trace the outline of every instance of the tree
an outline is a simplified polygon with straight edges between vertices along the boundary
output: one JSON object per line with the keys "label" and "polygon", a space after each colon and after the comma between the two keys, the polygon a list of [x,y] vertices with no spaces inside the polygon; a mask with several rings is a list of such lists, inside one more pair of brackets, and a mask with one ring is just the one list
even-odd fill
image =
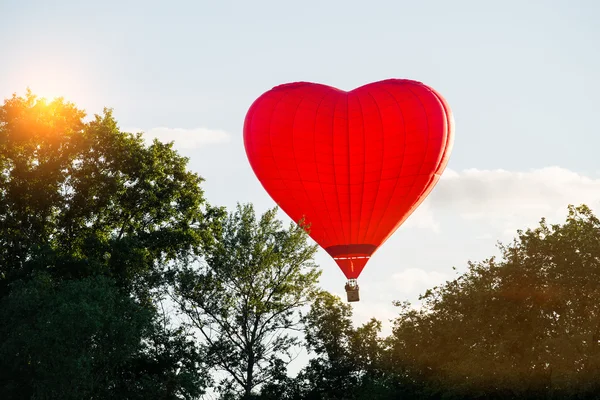
{"label": "tree", "polygon": [[350,341],[353,331],[351,318],[352,314],[351,306],[342,302],[338,297],[326,292],[321,292],[314,298],[309,312],[304,319],[307,349],[318,356],[309,360],[309,365],[300,373],[298,378],[304,382],[305,392],[305,397],[309,399],[335,399],[350,398],[358,384],[350,348]]}
{"label": "tree", "polygon": [[126,399],[193,399],[202,394],[208,378],[205,374],[195,372],[201,360],[195,349],[183,340],[184,336],[161,327],[156,315],[119,291],[112,280],[101,276],[65,281],[57,283],[46,273],[36,273],[32,280],[18,282],[0,302],[0,335],[3,339],[0,345],[0,391],[3,399],[80,399],[84,398],[105,399],[121,398]]}
{"label": "tree", "polygon": [[176,275],[173,299],[198,331],[205,346],[211,364],[228,376],[221,383],[221,392],[226,393],[240,393],[245,398],[251,398],[256,388],[285,374],[285,367],[292,358],[292,349],[300,340],[290,331],[298,327],[300,310],[307,302],[309,294],[314,291],[320,273],[312,260],[317,247],[308,243],[305,228],[292,222],[287,230],[276,217],[276,209],[269,210],[257,220],[252,205],[238,205],[236,211],[228,214],[213,232],[215,241],[204,249],[202,259],[196,264],[189,265]]}
{"label": "tree", "polygon": [[[188,346],[185,332],[161,326],[157,302],[164,285],[164,272],[175,260],[198,251],[207,235],[206,216],[220,212],[205,203],[199,176],[186,170],[187,159],[180,156],[169,145],[155,141],[148,147],[141,136],[121,132],[109,109],[85,122],[85,113],[61,98],[48,102],[28,92],[24,97],[13,96],[0,107],[0,301],[3,305],[0,335],[3,376],[11,376],[10,381],[2,380],[0,397],[29,398],[35,390],[35,398],[52,398],[55,389],[62,391],[60,398],[74,398],[92,387],[116,388],[113,373],[97,351],[103,348],[120,363],[157,366],[160,358],[160,367],[148,382],[169,389],[152,395],[138,381],[121,379],[121,393],[111,392],[111,398],[133,398],[135,393],[144,393],[152,398],[180,398],[189,392],[180,377],[201,384],[204,380],[195,350]],[[113,328],[124,335],[112,335]],[[65,379],[56,377],[61,370]],[[203,392],[200,385],[193,393]],[[73,347],[65,345],[68,337]],[[81,367],[82,374],[74,374]]]}
{"label": "tree", "polygon": [[84,113],[60,98],[48,103],[29,93],[25,98],[13,96],[0,109],[0,245],[1,287],[37,268],[48,269],[48,259],[54,261],[52,276],[80,277],[99,272],[114,277],[121,286],[142,290],[157,283],[153,280],[168,261],[199,247],[201,243],[204,199],[199,176],[186,170],[187,159],[178,155],[170,145],[155,141],[147,147],[140,133],[136,135],[120,132],[110,110],[105,109],[102,116],[98,115],[89,123],[83,123]]}
{"label": "tree", "polygon": [[339,400],[366,399],[395,399],[400,392],[389,378],[386,363],[386,348],[384,340],[380,338],[381,322],[374,318],[355,329],[352,323],[352,307],[344,302],[338,297],[322,290],[314,298],[309,312],[304,318],[307,349],[315,355],[299,374],[293,387],[299,388],[294,392],[284,394],[286,399],[300,398],[305,399]]}
{"label": "tree", "polygon": [[565,224],[548,224],[543,218],[537,228],[518,232],[518,237],[509,245],[500,245],[502,259],[491,258],[477,263],[470,263],[468,272],[449,283],[425,292],[421,311],[405,307],[396,321],[392,340],[393,356],[400,368],[411,367],[413,376],[428,380],[430,396],[443,394],[448,398],[578,398],[596,398],[600,393],[600,280],[600,222],[586,206],[570,207]]}

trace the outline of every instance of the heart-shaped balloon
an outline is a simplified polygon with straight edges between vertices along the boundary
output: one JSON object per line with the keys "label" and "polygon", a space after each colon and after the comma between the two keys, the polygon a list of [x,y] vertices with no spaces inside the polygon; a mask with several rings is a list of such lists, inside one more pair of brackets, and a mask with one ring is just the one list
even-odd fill
{"label": "heart-shaped balloon", "polygon": [[437,182],[448,161],[453,141],[454,123],[450,108],[440,94],[420,82],[401,79],[390,79],[365,85],[348,92],[316,83],[300,82],[277,86],[260,96],[250,107],[244,123],[244,144],[251,167],[265,189],[284,212],[297,222],[304,218],[309,227],[309,235],[333,257],[348,279],[356,279],[371,256],[408,217],[428,195]]}

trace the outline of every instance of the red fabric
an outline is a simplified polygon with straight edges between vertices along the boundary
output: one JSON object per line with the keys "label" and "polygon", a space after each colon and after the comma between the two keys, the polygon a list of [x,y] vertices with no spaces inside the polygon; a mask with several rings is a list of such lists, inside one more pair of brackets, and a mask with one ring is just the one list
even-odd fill
{"label": "red fabric", "polygon": [[348,92],[320,84],[301,82],[278,86],[261,95],[250,107],[244,123],[244,145],[252,168],[267,192],[294,221],[306,220],[310,225],[310,236],[332,256],[348,279],[357,278],[373,253],[406,219],[426,197],[437,182],[448,161],[453,141],[453,118],[449,107],[441,95],[422,83],[409,80],[391,79],[365,85]]}

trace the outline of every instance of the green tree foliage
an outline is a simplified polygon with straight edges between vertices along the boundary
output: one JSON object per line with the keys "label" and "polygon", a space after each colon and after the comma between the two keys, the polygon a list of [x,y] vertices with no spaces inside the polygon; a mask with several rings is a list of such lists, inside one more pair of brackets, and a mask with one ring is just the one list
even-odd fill
{"label": "green tree foliage", "polygon": [[315,297],[310,310],[304,319],[307,349],[315,353],[316,357],[310,360],[308,365],[301,373],[298,379],[306,381],[307,398],[340,399],[354,391],[358,383],[352,358],[350,343],[353,332],[351,317],[352,317],[352,309],[350,305],[342,302],[338,297],[326,292],[321,292]]}
{"label": "green tree foliage", "polygon": [[600,222],[586,206],[571,207],[565,224],[550,225],[543,218],[538,228],[518,232],[518,238],[508,245],[500,245],[502,256],[500,260],[493,258],[477,263],[470,263],[469,271],[455,280],[426,292],[422,309],[418,311],[405,306],[396,322],[391,343],[393,360],[397,363],[395,370],[410,370],[413,377],[428,383],[425,399],[443,395],[447,398],[533,398],[572,399],[597,398],[600,394],[600,257]]}
{"label": "green tree foliage", "polygon": [[0,391],[3,399],[115,399],[143,399],[150,398],[161,399],[198,398],[206,384],[207,376],[193,372],[200,358],[191,345],[175,332],[160,328],[156,314],[121,293],[110,279],[101,276],[65,281],[58,284],[46,273],[36,273],[35,277],[27,282],[20,281],[15,284],[10,294],[0,301],[0,335],[3,339],[0,345]]}
{"label": "green tree foliage", "polygon": [[[28,92],[24,97],[13,96],[0,107],[0,301],[2,305],[0,325],[0,398],[151,398],[193,398],[201,393],[204,385],[197,352],[191,346],[183,331],[166,328],[159,317],[157,302],[163,283],[163,273],[171,262],[199,250],[206,235],[205,217],[214,211],[204,203],[200,177],[186,170],[187,160],[176,153],[170,144],[155,142],[147,147],[141,136],[121,132],[109,109],[85,123],[85,113],[60,98],[49,103]],[[94,392],[95,397],[85,395]]]}
{"label": "green tree foliage", "polygon": [[83,123],[84,113],[71,104],[58,99],[48,103],[28,93],[25,98],[13,96],[0,109],[0,286],[5,290],[8,283],[37,269],[53,269],[52,276],[82,277],[99,272],[113,276],[120,285],[140,289],[140,294],[153,284],[159,266],[201,244],[202,207],[204,203],[200,177],[186,170],[187,159],[178,155],[170,145],[156,141],[147,147],[141,136],[121,132],[109,109],[88,123]]}
{"label": "green tree foliage", "polygon": [[[141,348],[139,337],[148,326],[152,315],[131,300],[121,296],[107,280],[100,277],[66,282],[57,286],[49,275],[44,273],[27,282],[18,282],[0,304],[0,335],[3,339],[0,349],[0,380],[5,390],[3,398],[60,398],[62,394],[66,398],[93,397],[94,394],[108,389],[123,371],[118,369]],[[97,373],[108,369],[111,374]]]}
{"label": "green tree foliage", "polygon": [[391,398],[392,388],[386,374],[385,345],[383,339],[380,338],[381,322],[374,318],[356,329],[352,324],[352,308],[338,297],[322,290],[314,295],[309,313],[303,319],[307,349],[314,356],[295,379],[286,379],[266,387],[262,393],[263,399],[290,399],[323,400],[384,399]]}
{"label": "green tree foliage", "polygon": [[289,331],[298,328],[300,310],[307,302],[308,296],[313,292],[320,273],[312,260],[317,247],[308,243],[308,236],[302,226],[292,223],[286,230],[276,216],[276,209],[269,210],[257,219],[252,205],[238,206],[236,210],[220,221],[220,225],[212,231],[215,238],[213,243],[205,247],[202,260],[197,264],[189,266],[177,275],[174,299],[199,333],[211,364],[228,376],[221,383],[221,391],[225,394],[239,393],[246,398],[250,398],[257,387],[285,375],[286,366],[293,356],[292,352],[299,339]]}

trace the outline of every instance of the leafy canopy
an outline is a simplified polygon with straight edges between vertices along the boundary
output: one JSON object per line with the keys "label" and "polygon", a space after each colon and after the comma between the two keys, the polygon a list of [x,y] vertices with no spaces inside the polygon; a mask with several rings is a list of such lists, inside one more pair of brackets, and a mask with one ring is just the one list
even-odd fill
{"label": "leafy canopy", "polygon": [[171,145],[158,142],[146,145],[142,136],[121,132],[109,109],[85,122],[85,113],[61,98],[48,102],[28,92],[24,97],[13,96],[0,107],[0,398],[161,398],[166,399],[197,398],[208,383],[201,367],[201,358],[185,331],[167,326],[158,310],[158,300],[165,283],[164,272],[172,261],[198,252],[207,236],[206,217],[219,211],[205,204],[200,177],[186,170],[187,160],[176,153]]}
{"label": "leafy canopy", "polygon": [[469,271],[456,279],[426,292],[422,309],[418,311],[405,306],[396,322],[392,342],[394,359],[400,364],[409,365],[415,375],[428,381],[433,391],[441,390],[459,398],[487,397],[514,398],[595,398],[600,391],[600,275],[600,222],[587,206],[570,207],[565,224],[549,224],[543,218],[537,228],[518,232],[518,238],[508,245],[500,245],[501,259],[492,258],[470,265]]}
{"label": "leafy canopy", "polygon": [[215,239],[213,243],[205,247],[202,259],[198,265],[190,265],[177,275],[174,299],[198,331],[212,365],[226,374],[227,378],[222,382],[222,391],[241,393],[245,396],[250,396],[255,388],[285,373],[285,367],[293,357],[291,350],[299,343],[297,335],[292,335],[290,331],[298,328],[300,310],[308,301],[308,297],[314,290],[320,273],[312,260],[317,247],[308,243],[308,236],[302,226],[292,223],[286,230],[276,216],[276,209],[269,210],[258,219],[251,205],[238,205],[237,209],[219,220],[220,224],[212,232]]}

